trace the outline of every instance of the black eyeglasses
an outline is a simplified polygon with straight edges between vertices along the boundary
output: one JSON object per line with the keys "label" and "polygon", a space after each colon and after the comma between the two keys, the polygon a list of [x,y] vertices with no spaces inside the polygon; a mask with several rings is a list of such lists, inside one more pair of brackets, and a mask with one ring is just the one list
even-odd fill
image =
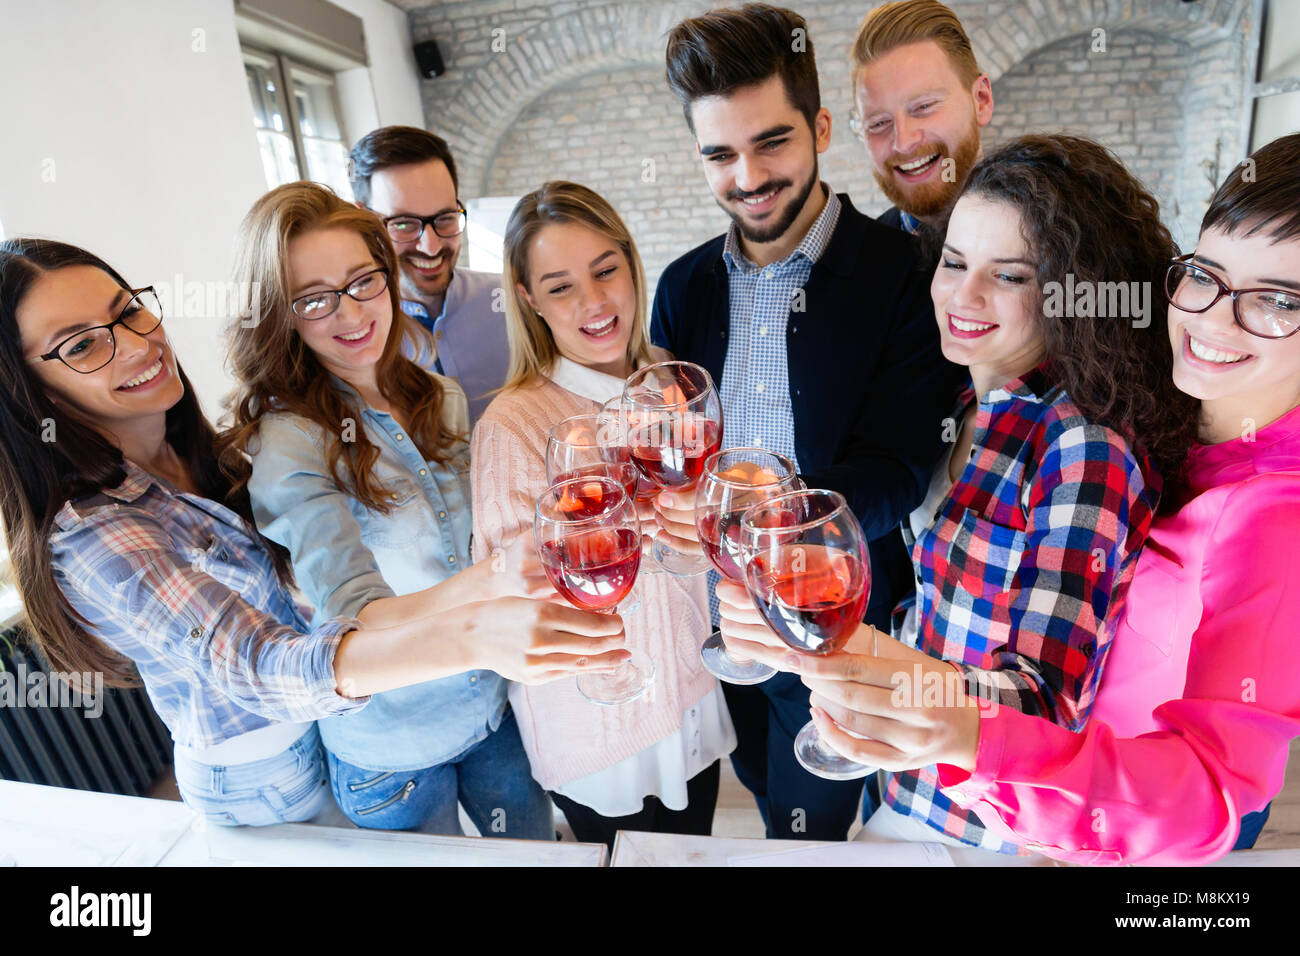
{"label": "black eyeglasses", "polygon": [[327,317],[336,311],[343,295],[347,295],[357,301],[367,301],[380,295],[387,287],[388,278],[386,269],[381,268],[364,274],[351,281],[345,289],[313,292],[295,299],[291,304],[292,310],[303,319],[313,321]]}
{"label": "black eyeglasses", "polygon": [[383,220],[390,237],[394,242],[415,242],[421,237],[426,226],[431,226],[435,234],[443,238],[452,238],[462,233],[467,223],[467,212],[463,204],[457,202],[457,212],[448,212],[428,217],[423,217],[406,215],[390,217]]}
{"label": "black eyeglasses", "polygon": [[1279,289],[1261,288],[1235,290],[1228,287],[1215,275],[1189,261],[1194,253],[1172,260],[1166,275],[1166,294],[1171,304],[1185,312],[1204,313],[1226,295],[1232,299],[1235,324],[1254,336],[1270,339],[1286,338],[1300,330],[1300,294]]}
{"label": "black eyeglasses", "polygon": [[132,297],[114,321],[108,324],[80,330],[63,340],[48,352],[29,360],[34,362],[58,359],[75,372],[89,374],[103,368],[114,359],[116,346],[114,327],[121,324],[140,336],[149,334],[159,327],[162,321],[161,308],[154,288],[150,286],[139,290],[131,290]]}

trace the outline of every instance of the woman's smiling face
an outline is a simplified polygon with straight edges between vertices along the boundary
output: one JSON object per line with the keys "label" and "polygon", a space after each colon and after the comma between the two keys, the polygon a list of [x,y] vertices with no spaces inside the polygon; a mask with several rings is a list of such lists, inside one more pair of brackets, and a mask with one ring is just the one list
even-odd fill
{"label": "woman's smiling face", "polygon": [[1019,211],[1010,204],[968,193],[958,200],[950,217],[940,262],[933,277],[931,290],[944,356],[951,361],[968,367],[979,394],[1026,374],[1043,359],[1045,344],[1033,312],[1038,298],[1036,267],[1023,238]]}
{"label": "woman's smiling face", "polygon": [[592,228],[576,223],[552,223],[540,228],[529,244],[527,260],[528,285],[518,287],[549,327],[560,354],[576,363],[620,377],[625,377],[628,346],[636,317],[637,289],[632,269],[618,244]]}
{"label": "woman's smiling face", "polygon": [[[1300,403],[1300,331],[1285,338],[1271,339],[1253,335],[1235,323],[1231,296],[1222,296],[1213,306],[1201,313],[1186,312],[1171,302],[1168,319],[1170,340],[1174,355],[1173,379],[1179,389],[1207,403],[1227,403],[1240,407],[1240,414],[1262,425]],[[1247,237],[1245,226],[1233,236],[1214,227],[1201,235],[1191,262],[1233,289],[1268,288],[1300,296],[1300,240],[1272,241],[1265,229]],[[1278,296],[1276,304],[1285,305],[1284,297]],[[1299,313],[1292,320],[1300,322]]]}

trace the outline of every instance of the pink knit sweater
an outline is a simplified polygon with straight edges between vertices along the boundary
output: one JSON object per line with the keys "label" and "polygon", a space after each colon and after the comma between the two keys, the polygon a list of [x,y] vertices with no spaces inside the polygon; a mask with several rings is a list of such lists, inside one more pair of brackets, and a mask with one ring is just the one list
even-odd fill
{"label": "pink knit sweater", "polygon": [[[695,704],[718,685],[702,665],[698,649],[710,631],[705,577],[640,574],[633,593],[642,599],[639,609],[623,616],[629,645],[647,653],[655,663],[654,685],[642,698],[621,706],[597,706],[582,698],[571,678],[538,686],[510,685],[509,696],[536,781],[550,790],[624,760],[679,730],[683,711]],[[545,452],[549,430],[565,417],[598,411],[600,405],[544,378],[534,385],[498,394],[475,426],[470,448],[474,523],[473,556],[478,562],[519,535],[532,536],[535,500],[546,488]]]}

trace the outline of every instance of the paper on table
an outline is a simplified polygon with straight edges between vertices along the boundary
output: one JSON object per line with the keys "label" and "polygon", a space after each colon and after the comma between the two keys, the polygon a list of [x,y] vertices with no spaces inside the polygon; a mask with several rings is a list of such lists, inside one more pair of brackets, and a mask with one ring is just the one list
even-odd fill
{"label": "paper on table", "polygon": [[955,867],[953,859],[945,846],[935,843],[881,843],[847,842],[842,843],[728,858],[728,866],[739,867],[868,866],[929,867]]}

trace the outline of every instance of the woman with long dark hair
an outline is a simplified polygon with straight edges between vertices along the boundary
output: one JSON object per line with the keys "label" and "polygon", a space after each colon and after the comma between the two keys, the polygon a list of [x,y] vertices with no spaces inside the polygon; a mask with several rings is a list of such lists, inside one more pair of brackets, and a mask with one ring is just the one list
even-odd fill
{"label": "woman with long dark hair", "polygon": [[[1165,263],[1160,287],[1169,304],[1167,322],[1155,326],[1172,365],[1170,381],[1192,405],[1196,436],[1139,559],[1127,602],[1119,617],[1108,622],[1115,637],[1090,722],[1077,733],[1010,708],[975,707],[964,696],[944,707],[916,699],[891,701],[894,678],[914,662],[871,658],[873,634],[865,627],[843,654],[799,666],[812,690],[818,724],[838,751],[895,770],[935,763],[943,792],[1003,837],[1067,862],[1201,864],[1225,855],[1250,828],[1284,784],[1288,748],[1300,732],[1300,649],[1294,622],[1300,618],[1300,583],[1294,558],[1300,519],[1300,133],[1266,144],[1230,172],[1210,202],[1194,252]],[[880,654],[903,658],[899,647],[881,636]]]}
{"label": "woman with long dark hair", "polygon": [[[1165,303],[1152,293],[1176,249],[1154,199],[1111,153],[1093,141],[1060,135],[1023,137],[1006,144],[974,169],[950,215],[931,289],[944,355],[970,370],[972,384],[953,413],[952,445],[935,470],[926,498],[905,524],[918,583],[913,610],[898,623],[899,649],[943,677],[962,677],[976,695],[1077,731],[1087,725],[1110,639],[1105,620],[1121,608],[1156,508],[1161,475],[1176,475],[1194,428],[1191,399],[1175,390],[1169,376],[1171,359],[1162,337]],[[940,792],[934,766],[912,764],[884,780],[883,805],[866,826],[891,838],[932,839],[1012,853],[1018,848]],[[720,587],[724,637],[773,643],[743,591]],[[744,642],[737,651],[792,670],[784,655]]]}
{"label": "woman with long dark hair", "polygon": [[0,243],[0,487],[0,512],[31,634],[57,673],[102,672],[111,687],[143,682],[175,742],[176,779],[184,801],[217,823],[258,825],[308,819],[329,799],[315,719],[364,710],[372,694],[481,665],[530,681],[563,676],[603,650],[617,657],[619,621],[508,595],[527,587],[522,574],[490,574],[424,595],[422,606],[453,630],[480,626],[485,636],[472,647],[440,636],[420,614],[318,617],[309,625],[290,595],[287,556],[255,531],[246,489],[248,463],[234,456],[219,468],[214,435],[166,337],[153,288],[134,287],[102,259],[77,247],[47,240],[18,238]]}

